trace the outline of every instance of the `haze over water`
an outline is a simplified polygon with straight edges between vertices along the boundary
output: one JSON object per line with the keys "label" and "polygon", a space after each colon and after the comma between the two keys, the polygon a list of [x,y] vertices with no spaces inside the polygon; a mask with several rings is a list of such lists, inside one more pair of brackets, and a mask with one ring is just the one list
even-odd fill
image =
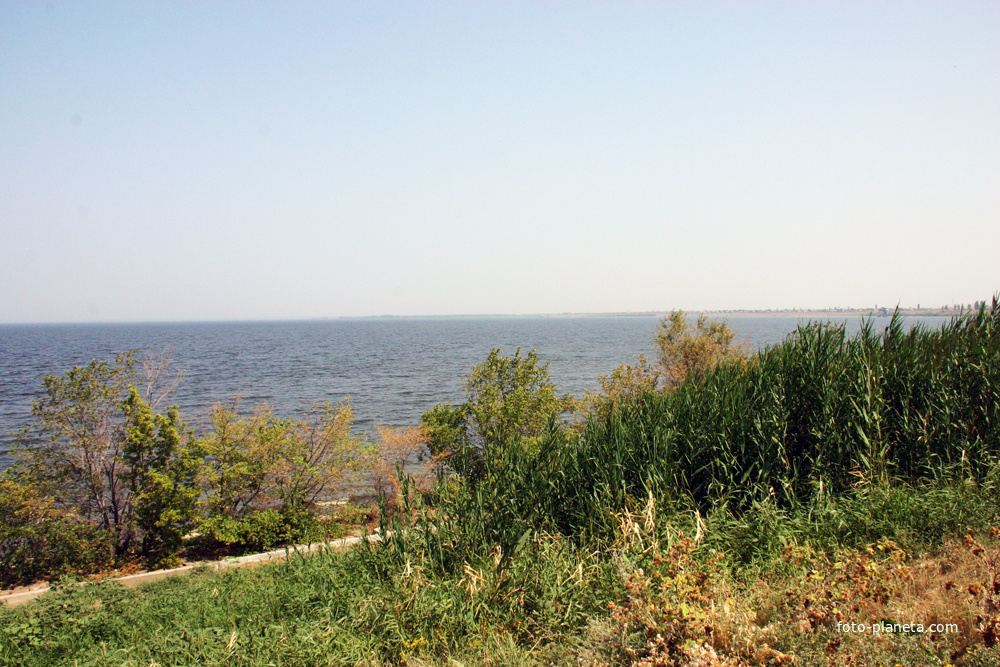
{"label": "haze over water", "polygon": [[[116,353],[135,349],[142,354],[166,357],[181,380],[167,402],[179,404],[183,420],[200,430],[212,405],[240,395],[244,409],[266,400],[280,416],[293,416],[317,402],[336,402],[350,397],[358,431],[372,432],[378,422],[399,426],[418,423],[421,414],[436,403],[463,401],[462,383],[473,367],[497,347],[510,356],[519,346],[523,353],[535,349],[560,391],[579,395],[599,389],[598,374],[609,374],[617,365],[634,361],[641,352],[655,360],[652,338],[658,319],[650,316],[566,317],[396,318],[261,322],[29,325],[0,325],[0,450],[12,445],[12,433],[29,421],[31,402],[42,392],[42,376],[63,373],[75,365],[85,365],[94,359],[111,360]],[[731,317],[728,324],[755,350],[779,342],[806,319],[791,317]],[[905,324],[939,328],[945,317],[906,317]],[[849,333],[858,331],[861,321],[857,318],[827,318],[847,324]],[[871,320],[878,331],[890,321],[880,316]],[[0,468],[10,461],[0,453]]]}

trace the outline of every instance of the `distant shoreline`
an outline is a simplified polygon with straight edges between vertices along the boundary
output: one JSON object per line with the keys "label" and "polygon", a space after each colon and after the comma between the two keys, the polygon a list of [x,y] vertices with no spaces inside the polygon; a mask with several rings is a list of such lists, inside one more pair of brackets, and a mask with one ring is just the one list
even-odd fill
{"label": "distant shoreline", "polygon": [[[507,314],[420,315],[345,316],[330,318],[314,318],[318,320],[334,319],[339,320],[382,320],[405,319],[481,319],[520,318],[578,318],[601,317],[667,317],[671,311],[623,311],[621,312],[587,313],[568,312],[558,313]],[[683,310],[688,315],[704,315],[715,317],[873,317],[891,316],[897,309],[891,308],[836,309],[808,309],[728,310]],[[903,316],[932,316],[949,317],[970,311],[970,309],[914,308],[899,308],[898,313]]]}
{"label": "distant shoreline", "polygon": [[[700,314],[728,316],[763,316],[767,317],[782,316],[809,317],[851,317],[892,316],[898,309],[892,308],[840,309],[803,309],[781,310],[753,310],[695,311]],[[899,308],[898,313],[904,316],[934,316],[949,317],[970,311],[970,309],[914,308]]]}
{"label": "distant shoreline", "polygon": [[[0,327],[67,326],[146,325],[209,324],[266,323],[341,321],[408,320],[528,319],[537,318],[666,317],[672,311],[631,311],[627,312],[582,313],[575,312],[512,314],[506,313],[484,314],[430,315],[378,315],[356,316],[328,316],[305,318],[275,319],[199,320],[75,321],[47,322],[0,322]],[[781,317],[814,318],[835,317],[839,318],[889,316],[898,310],[894,308],[835,309],[819,309],[713,310],[683,310],[688,315],[706,315],[710,317]],[[903,316],[951,317],[976,310],[967,308],[899,308],[898,313]]]}

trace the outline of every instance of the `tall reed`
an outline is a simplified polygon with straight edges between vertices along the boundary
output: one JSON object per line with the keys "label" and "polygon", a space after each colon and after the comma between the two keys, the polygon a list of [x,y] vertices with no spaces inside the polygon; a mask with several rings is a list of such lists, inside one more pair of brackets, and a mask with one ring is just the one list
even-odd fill
{"label": "tall reed", "polygon": [[898,315],[880,332],[868,321],[856,336],[848,337],[842,324],[814,323],[801,326],[782,343],[759,353],[746,364],[725,364],[666,393],[651,392],[620,402],[604,416],[592,416],[577,438],[553,429],[536,451],[510,444],[497,448],[488,473],[492,482],[474,490],[465,521],[477,521],[476,539],[492,539],[510,530],[508,542],[530,526],[598,538],[612,530],[615,513],[639,505],[652,493],[662,507],[696,509],[703,513],[720,508],[737,514],[752,512],[766,502],[781,512],[811,507],[824,499],[870,487],[961,479],[976,483],[998,464],[1000,448],[1000,308],[995,298],[991,306],[953,318],[935,330],[917,326],[907,330]]}

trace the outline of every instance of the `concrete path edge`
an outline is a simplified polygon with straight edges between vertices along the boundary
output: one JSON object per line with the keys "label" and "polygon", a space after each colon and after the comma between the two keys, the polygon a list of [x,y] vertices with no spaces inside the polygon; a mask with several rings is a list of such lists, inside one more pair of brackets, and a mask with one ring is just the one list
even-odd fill
{"label": "concrete path edge", "polygon": [[[298,545],[267,552],[216,561],[202,561],[188,564],[177,568],[152,571],[107,580],[118,582],[130,588],[173,576],[186,575],[199,568],[207,568],[211,570],[219,570],[252,566],[264,563],[283,560],[289,555],[297,553],[311,553],[325,549],[341,549],[349,547],[362,541],[364,537],[348,537],[343,539],[305,545]],[[51,587],[46,585],[30,590],[0,595],[0,601],[11,608],[29,602],[50,591]],[[382,540],[381,535],[376,534],[368,536],[369,540]],[[85,585],[87,581],[80,584]]]}

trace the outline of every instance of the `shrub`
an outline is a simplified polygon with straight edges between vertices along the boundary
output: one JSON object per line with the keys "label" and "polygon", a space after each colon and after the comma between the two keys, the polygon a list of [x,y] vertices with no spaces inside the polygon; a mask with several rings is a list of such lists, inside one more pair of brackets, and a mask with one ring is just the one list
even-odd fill
{"label": "shrub", "polygon": [[735,335],[726,322],[712,321],[702,314],[693,326],[683,311],[676,310],[659,322],[653,338],[658,352],[657,366],[652,365],[642,353],[634,364],[621,364],[609,375],[598,375],[602,390],[595,394],[589,392],[584,402],[590,414],[600,420],[607,419],[614,406],[624,402],[634,402],[640,400],[643,394],[661,389],[667,391],[674,389],[690,377],[697,380],[722,363],[735,363],[741,367],[748,362],[748,350],[744,343],[733,344]]}
{"label": "shrub", "polygon": [[378,425],[377,455],[374,460],[371,474],[376,495],[391,505],[401,490],[400,472],[408,467],[408,473],[419,491],[423,493],[428,492],[434,483],[435,473],[435,463],[427,449],[428,438],[425,429],[416,427],[408,427],[398,428],[385,425]]}
{"label": "shrub", "polygon": [[533,448],[550,429],[556,418],[575,409],[578,405],[571,394],[559,396],[555,385],[549,378],[548,363],[540,364],[534,349],[523,358],[519,347],[512,358],[501,356],[499,348],[492,350],[485,361],[476,366],[465,382],[467,401],[460,406],[436,405],[422,416],[421,425],[427,430],[431,452],[444,458],[453,469],[471,480],[482,475],[482,458],[498,455],[498,450],[517,440]]}
{"label": "shrub", "polygon": [[211,538],[223,543],[242,546],[252,550],[266,550],[276,546],[300,543],[311,539],[320,528],[314,513],[304,508],[289,507],[280,509],[271,508],[258,510],[241,519],[218,515],[207,518],[201,525],[201,532]]}
{"label": "shrub", "polygon": [[654,339],[659,353],[660,375],[667,388],[677,386],[690,376],[700,379],[711,369],[726,361],[744,362],[749,354],[743,342],[733,344],[735,335],[726,322],[712,321],[704,315],[699,316],[693,328],[682,310],[674,310],[658,324]]}
{"label": "shrub", "polygon": [[213,429],[199,442],[205,457],[199,478],[203,494],[202,506],[205,517],[200,531],[226,543],[268,546],[299,540],[314,527],[312,513],[307,509],[332,488],[369,466],[373,456],[373,445],[352,434],[353,413],[347,402],[334,406],[327,404],[316,407],[299,421],[277,418],[266,404],[258,406],[250,416],[241,416],[236,406],[216,406],[212,416]]}
{"label": "shrub", "polygon": [[69,516],[54,506],[54,500],[41,494],[31,484],[22,484],[8,477],[0,479],[0,586],[28,585],[39,579],[53,579],[63,575],[74,575],[91,573],[111,566],[114,560],[114,536],[109,532],[85,523],[77,517]]}
{"label": "shrub", "polygon": [[433,456],[447,458],[453,456],[467,438],[467,422],[468,416],[464,405],[456,406],[441,403],[436,405],[421,415],[421,427],[426,435],[428,448]]}
{"label": "shrub", "polygon": [[[13,470],[17,478],[51,499],[54,506],[80,518],[82,522],[114,536],[116,557],[126,557],[137,549],[143,558],[155,563],[173,557],[180,545],[180,536],[193,525],[193,507],[198,492],[193,479],[199,460],[174,407],[165,415],[154,415],[150,403],[156,378],[148,374],[143,379],[137,371],[135,353],[118,354],[114,363],[95,361],[85,367],[75,367],[62,377],[51,375],[43,378],[44,395],[32,405],[33,422],[21,435],[13,453],[18,460]],[[147,388],[146,397],[141,396],[136,386],[144,383]]]}

